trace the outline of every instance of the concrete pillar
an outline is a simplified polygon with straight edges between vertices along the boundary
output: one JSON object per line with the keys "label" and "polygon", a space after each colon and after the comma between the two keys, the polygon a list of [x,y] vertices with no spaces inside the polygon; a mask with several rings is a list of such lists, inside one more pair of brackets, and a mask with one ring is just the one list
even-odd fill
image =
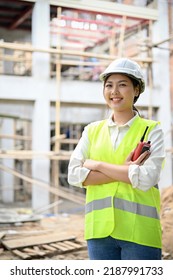
{"label": "concrete pillar", "polygon": [[[2,188],[1,196],[4,203],[10,203],[14,201],[14,182],[15,180],[13,175],[12,174],[1,171],[0,174],[1,175],[0,184]],[[13,135],[14,133],[14,123],[13,119],[3,119],[1,127],[1,132],[2,134]],[[14,149],[14,140],[12,139],[2,139],[1,142],[1,149],[7,150],[11,150]],[[14,160],[12,159],[2,159],[1,161],[3,165],[8,167],[12,169],[14,169]]]}
{"label": "concrete pillar", "polygon": [[[158,118],[161,122],[165,135],[165,147],[169,149],[172,145],[171,128],[171,111],[170,88],[170,80],[169,57],[169,51],[155,48],[153,50],[154,57],[153,70],[154,77],[153,78],[155,88],[158,89],[158,99],[160,102],[160,106],[158,114]],[[158,42],[163,40],[169,38],[168,3],[167,1],[158,1],[158,5],[159,19],[154,25],[153,32],[153,42]],[[172,185],[172,158],[170,153],[166,153],[166,159],[160,182],[160,187],[167,187]],[[169,49],[169,42],[167,42],[163,44],[160,46]]]}
{"label": "concrete pillar", "polygon": [[[34,106],[33,121],[33,127],[32,131],[33,135],[33,143],[32,145],[33,151],[43,151],[48,152],[50,149],[50,122],[49,101],[45,98],[39,97],[35,102]],[[36,159],[32,160],[32,174],[33,178],[40,180],[44,182],[49,183],[50,177],[50,161],[46,159]],[[36,185],[33,185],[32,192],[32,208],[35,209],[45,206],[49,204],[49,191],[44,189],[43,187],[40,187]],[[45,96],[49,92],[44,92]]]}
{"label": "concrete pillar", "polygon": [[[35,151],[45,151],[45,152],[50,150],[50,111],[49,92],[46,85],[48,81],[50,73],[50,59],[49,54],[39,53],[34,53],[33,58],[33,66],[32,70],[33,78],[33,84],[35,84],[35,89],[36,98],[34,106],[33,118],[32,127],[33,125],[32,136],[32,149]],[[33,11],[32,20],[32,43],[34,47],[41,48],[48,48],[50,39],[49,29],[50,19],[50,9],[48,0],[37,0],[34,7]],[[49,183],[50,177],[50,161],[45,159],[34,159],[32,162],[32,174],[33,178]],[[35,209],[42,207],[49,204],[49,191],[43,189],[43,188],[33,184],[32,193],[32,208]]]}
{"label": "concrete pillar", "polygon": [[[45,48],[45,49],[50,47],[50,30],[49,25],[50,27],[50,10],[49,1],[47,0],[37,0],[34,6],[32,17],[32,43],[33,47],[41,48],[41,49]],[[45,79],[49,78],[50,74],[50,55],[46,53],[33,53],[32,69],[32,73],[33,77],[38,78],[45,78]]]}

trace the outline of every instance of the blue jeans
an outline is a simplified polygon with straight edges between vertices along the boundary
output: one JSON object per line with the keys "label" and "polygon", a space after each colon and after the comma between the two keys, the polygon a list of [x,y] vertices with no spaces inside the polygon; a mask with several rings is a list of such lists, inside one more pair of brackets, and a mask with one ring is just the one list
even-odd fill
{"label": "blue jeans", "polygon": [[161,249],[145,246],[130,242],[126,241],[120,240],[115,239],[109,236],[110,237],[95,239],[91,239],[87,241],[88,251],[90,260],[161,260]]}

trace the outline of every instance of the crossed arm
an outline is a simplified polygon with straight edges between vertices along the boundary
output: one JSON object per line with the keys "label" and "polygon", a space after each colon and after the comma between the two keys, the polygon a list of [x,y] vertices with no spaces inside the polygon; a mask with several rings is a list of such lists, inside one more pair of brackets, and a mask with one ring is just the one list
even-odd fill
{"label": "crossed arm", "polygon": [[83,187],[84,186],[109,183],[115,181],[121,181],[129,184],[131,183],[128,176],[128,169],[130,164],[134,164],[141,165],[147,160],[150,154],[148,151],[147,151],[140,155],[138,159],[134,161],[131,160],[133,153],[132,151],[130,154],[123,165],[117,165],[99,161],[88,159],[84,162],[83,166],[91,170],[83,183]]}

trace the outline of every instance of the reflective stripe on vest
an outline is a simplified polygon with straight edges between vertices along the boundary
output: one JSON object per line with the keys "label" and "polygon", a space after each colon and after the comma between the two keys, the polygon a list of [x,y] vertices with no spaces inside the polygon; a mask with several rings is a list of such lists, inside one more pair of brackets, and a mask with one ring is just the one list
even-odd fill
{"label": "reflective stripe on vest", "polygon": [[[113,204],[114,208],[143,216],[145,216],[151,218],[158,219],[159,221],[159,216],[156,208],[151,206],[148,206],[134,202],[132,202],[122,199],[118,198],[114,198]],[[112,202],[112,197],[106,197],[108,198],[98,199],[100,200],[95,200],[86,204],[86,209],[85,207],[86,214],[87,214],[95,210],[101,210],[105,208],[111,207],[112,205],[111,200]]]}
{"label": "reflective stripe on vest", "polygon": [[86,204],[85,209],[85,213],[87,214],[95,210],[101,210],[105,208],[111,207],[112,203],[111,204],[112,198],[113,197],[108,197],[101,199],[92,201]]}

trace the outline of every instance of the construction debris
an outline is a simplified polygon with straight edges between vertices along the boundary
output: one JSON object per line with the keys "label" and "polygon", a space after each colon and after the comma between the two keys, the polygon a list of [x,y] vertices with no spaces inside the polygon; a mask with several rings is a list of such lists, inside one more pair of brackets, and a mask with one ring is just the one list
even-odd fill
{"label": "construction debris", "polygon": [[11,250],[11,252],[19,257],[19,258],[24,259],[30,259],[43,257],[47,256],[48,257],[71,252],[80,250],[81,249],[86,249],[86,245],[85,242],[81,242],[76,239],[76,237],[68,237],[63,239],[59,239],[56,234],[50,234],[48,235],[42,235],[32,238],[34,237],[27,237],[22,239],[18,239],[3,241],[2,239],[2,244],[6,249]]}
{"label": "construction debris", "polygon": [[7,259],[24,259],[22,260],[34,259],[88,259],[86,244],[83,238],[84,219],[84,215],[73,215],[63,214],[57,216],[43,217],[41,220],[33,222],[24,222],[19,225],[13,224],[0,224],[0,260]]}
{"label": "construction debris", "polygon": [[32,221],[37,221],[41,219],[42,217],[42,215],[23,214],[18,214],[17,211],[13,210],[9,210],[4,208],[5,209],[0,209],[0,224],[13,223],[27,222]]}
{"label": "construction debris", "polygon": [[10,250],[15,249],[28,247],[41,245],[45,244],[49,244],[53,243],[60,242],[67,240],[73,240],[76,238],[72,236],[72,237],[63,238],[59,238],[59,234],[53,233],[54,234],[50,234],[46,235],[44,234],[37,236],[32,237],[32,236],[22,238],[8,240],[6,241],[1,241],[5,248],[9,249]]}

